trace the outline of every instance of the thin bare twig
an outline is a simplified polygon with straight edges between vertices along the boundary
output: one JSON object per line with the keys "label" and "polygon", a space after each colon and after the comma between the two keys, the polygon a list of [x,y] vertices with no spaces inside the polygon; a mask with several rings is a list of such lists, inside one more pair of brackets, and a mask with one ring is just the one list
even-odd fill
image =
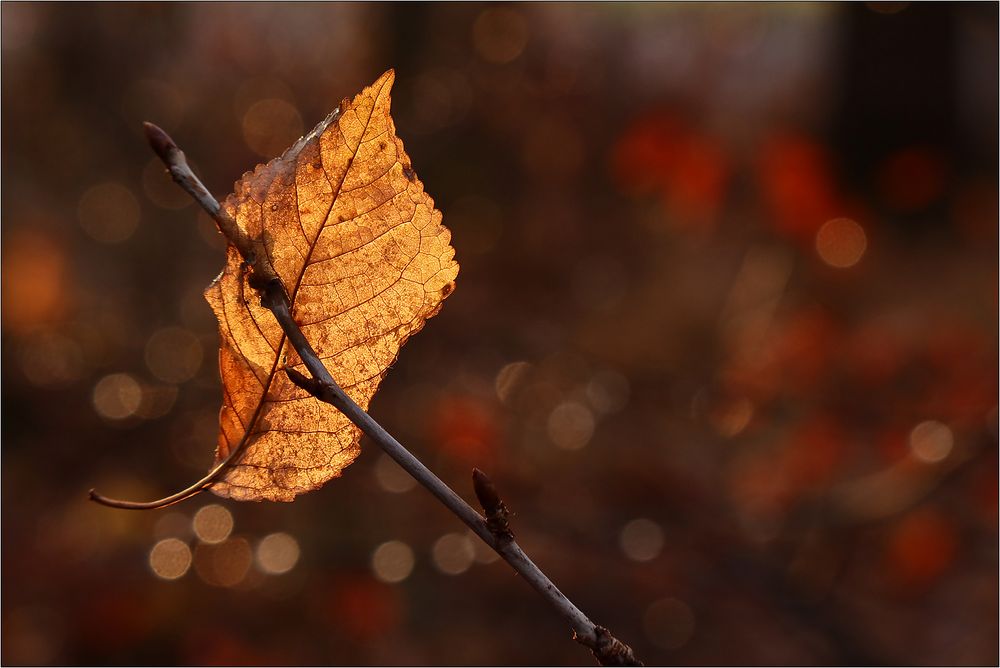
{"label": "thin bare twig", "polygon": [[[570,624],[576,640],[590,649],[601,665],[622,666],[642,666],[630,647],[617,639],[605,628],[595,624],[564,595],[521,549],[509,528],[507,509],[489,478],[476,468],[473,475],[474,488],[488,518],[480,515],[351,399],[338,385],[311,346],[292,316],[291,305],[284,286],[258,247],[260,242],[245,235],[191,170],[183,153],[164,131],[151,123],[144,123],[147,139],[176,182],[196,200],[213,218],[222,232],[251,268],[250,285],[258,291],[262,305],[270,310],[312,376],[308,377],[291,368],[284,369],[290,380],[317,398],[336,407],[404,469],[494,550],[547,601]],[[90,491],[91,499],[107,505],[125,508],[149,508],[175,503],[206,489],[225,469],[242,447],[238,447],[203,479],[186,490],[158,502],[138,503],[113,500]]]}
{"label": "thin bare twig", "polygon": [[[346,416],[471,529],[551,604],[573,629],[575,639],[591,649],[601,665],[641,665],[628,646],[618,640],[606,629],[595,624],[566,597],[522,550],[508,530],[492,528],[490,520],[483,518],[355,403],[332,379],[321,378],[329,375],[310,347],[304,355],[299,351],[305,362],[307,355],[315,359],[319,368],[311,379],[291,368],[284,369],[290,380],[323,401],[341,410]],[[294,341],[290,329],[297,327],[287,312],[280,308],[275,314],[290,340]],[[478,468],[480,483],[476,489],[482,489],[484,479],[492,489],[492,484]],[[493,489],[496,502],[494,512],[505,505]],[[306,361],[306,365],[312,373],[312,365]],[[483,508],[490,514],[490,508]]]}

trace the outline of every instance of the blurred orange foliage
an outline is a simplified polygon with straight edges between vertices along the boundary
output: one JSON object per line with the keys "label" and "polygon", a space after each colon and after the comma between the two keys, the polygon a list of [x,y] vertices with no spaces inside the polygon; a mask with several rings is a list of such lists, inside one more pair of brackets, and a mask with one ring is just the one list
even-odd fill
{"label": "blurred orange foliage", "polygon": [[612,172],[620,189],[630,195],[658,195],[666,209],[683,225],[712,226],[723,202],[730,173],[729,159],[717,139],[696,129],[678,116],[669,112],[659,112],[638,118],[630,124],[616,144],[612,158]]}
{"label": "blurred orange foliage", "polygon": [[842,214],[842,206],[833,177],[828,151],[822,144],[804,134],[780,133],[768,138],[760,148],[757,161],[757,173],[764,200],[769,207],[772,224],[777,232],[797,241],[811,244],[814,234],[825,221]]}
{"label": "blurred orange foliage", "polygon": [[921,591],[944,574],[956,558],[960,545],[957,531],[949,519],[936,508],[922,508],[907,515],[897,522],[888,539],[885,556],[886,574],[890,582],[905,592]]}

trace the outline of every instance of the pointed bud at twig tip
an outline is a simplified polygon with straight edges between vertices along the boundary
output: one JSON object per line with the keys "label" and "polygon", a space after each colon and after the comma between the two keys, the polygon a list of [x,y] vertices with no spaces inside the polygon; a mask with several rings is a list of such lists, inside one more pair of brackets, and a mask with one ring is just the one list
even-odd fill
{"label": "pointed bud at twig tip", "polygon": [[163,162],[168,164],[170,160],[170,152],[179,150],[176,144],[165,131],[155,124],[148,122],[144,122],[143,127],[147,140],[154,151]]}
{"label": "pointed bud at twig tip", "polygon": [[498,493],[493,483],[487,475],[478,468],[474,468],[473,473],[473,485],[476,496],[487,515],[494,514],[502,503]]}
{"label": "pointed bud at twig tip", "polygon": [[508,523],[509,511],[499,495],[494,484],[486,474],[477,468],[473,469],[473,485],[475,493],[485,513],[487,526],[493,535],[499,539],[510,540],[513,536]]}

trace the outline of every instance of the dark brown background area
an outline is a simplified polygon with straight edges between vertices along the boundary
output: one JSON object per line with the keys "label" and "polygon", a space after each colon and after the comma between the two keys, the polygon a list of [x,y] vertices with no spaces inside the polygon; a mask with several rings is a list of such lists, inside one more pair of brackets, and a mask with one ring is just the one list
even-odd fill
{"label": "dark brown background area", "polygon": [[[501,563],[468,562],[462,526],[422,490],[390,491],[398,483],[370,442],[342,478],[289,504],[236,504],[206,495],[157,513],[127,513],[89,504],[87,489],[146,500],[171,492],[202,476],[212,459],[219,402],[216,325],[200,292],[224,264],[220,237],[164,174],[142,138],[140,121],[157,121],[179,142],[209,187],[221,198],[241,173],[272,156],[391,66],[397,70],[393,116],[414,166],[453,232],[461,274],[443,310],[405,347],[371,406],[373,415],[468,500],[472,465],[488,470],[509,503],[520,543],[584,611],[628,641],[649,664],[995,664],[997,660],[997,6],[993,4],[331,4],[4,4],[2,8],[3,524],[2,660],[6,664],[585,664],[590,659],[558,618]],[[213,548],[190,528],[198,509],[218,502],[233,515],[233,534]],[[405,542],[415,558],[412,572],[396,584],[383,581],[372,557],[387,541]],[[193,566],[171,581],[155,575],[154,546],[171,539],[193,553]],[[261,541],[276,532],[292,537],[300,556],[286,574],[270,574]]]}

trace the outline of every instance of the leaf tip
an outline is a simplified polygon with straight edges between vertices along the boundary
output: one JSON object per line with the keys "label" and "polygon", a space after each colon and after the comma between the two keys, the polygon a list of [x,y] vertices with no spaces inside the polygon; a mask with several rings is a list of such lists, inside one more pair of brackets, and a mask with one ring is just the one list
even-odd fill
{"label": "leaf tip", "polygon": [[389,92],[394,84],[396,72],[394,68],[389,68],[373,83],[372,88],[379,91]]}

